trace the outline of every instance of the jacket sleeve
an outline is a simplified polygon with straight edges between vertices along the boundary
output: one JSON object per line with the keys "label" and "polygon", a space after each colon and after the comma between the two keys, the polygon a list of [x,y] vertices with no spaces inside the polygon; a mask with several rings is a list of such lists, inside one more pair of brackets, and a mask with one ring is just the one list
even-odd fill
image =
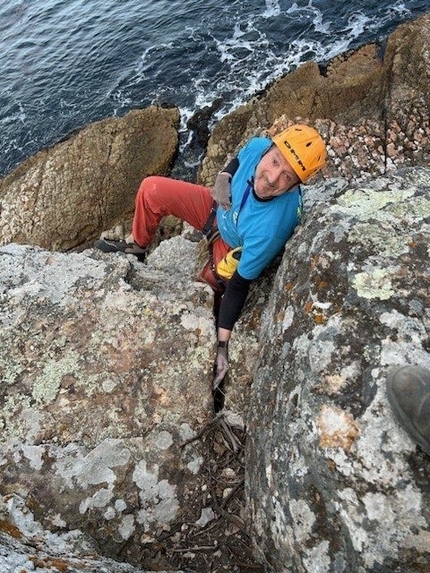
{"label": "jacket sleeve", "polygon": [[228,164],[228,165],[223,168],[222,171],[223,172],[229,173],[232,177],[236,172],[239,166],[239,159],[235,156]]}
{"label": "jacket sleeve", "polygon": [[250,285],[252,281],[244,278],[236,271],[228,283],[224,294],[222,300],[219,312],[218,321],[218,327],[232,331],[234,325],[238,319],[245,303],[249,290]]}

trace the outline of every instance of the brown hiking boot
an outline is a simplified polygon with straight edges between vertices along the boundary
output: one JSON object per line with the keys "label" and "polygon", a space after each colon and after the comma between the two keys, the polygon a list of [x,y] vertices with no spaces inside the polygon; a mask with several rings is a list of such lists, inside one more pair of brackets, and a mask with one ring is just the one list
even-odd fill
{"label": "brown hiking boot", "polygon": [[410,436],[421,448],[425,452],[430,456],[430,371],[419,366],[410,366],[410,365],[393,369],[387,376],[387,388],[388,398],[394,414],[397,420]]}

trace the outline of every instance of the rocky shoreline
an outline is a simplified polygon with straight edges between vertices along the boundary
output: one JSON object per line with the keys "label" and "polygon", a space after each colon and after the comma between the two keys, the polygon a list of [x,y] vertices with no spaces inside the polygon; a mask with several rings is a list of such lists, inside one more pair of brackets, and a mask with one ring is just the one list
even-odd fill
{"label": "rocky shoreline", "polygon": [[395,364],[414,363],[430,368],[429,342],[430,136],[430,18],[429,14],[399,27],[388,39],[383,54],[372,44],[335,59],[322,69],[310,61],[219,122],[210,138],[197,180],[210,186],[225,161],[251,134],[276,132],[299,118],[318,127],[328,143],[329,161],[324,173],[305,189],[305,218],[282,258],[255,283],[234,334],[223,411],[214,417],[211,387],[215,332],[212,290],[195,281],[196,241],[190,230],[167,221],[145,266],[131,256],[105,255],[90,248],[95,237],[107,229],[123,233],[129,226],[137,184],[146,174],[170,174],[178,149],[178,110],[153,107],[96,123],[28,160],[0,182],[1,415],[0,468],[0,569],[8,573],[185,571],[295,573],[375,573],[427,571],[430,566],[430,461],[395,424],[383,390],[387,373]]}

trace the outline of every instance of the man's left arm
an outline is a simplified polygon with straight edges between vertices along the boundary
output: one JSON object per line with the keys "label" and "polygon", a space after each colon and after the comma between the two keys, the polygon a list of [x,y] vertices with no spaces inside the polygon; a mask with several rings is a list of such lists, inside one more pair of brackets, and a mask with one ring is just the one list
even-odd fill
{"label": "man's left arm", "polygon": [[218,344],[216,362],[216,376],[214,382],[214,388],[217,388],[227,373],[228,367],[228,345],[233,327],[240,315],[246,300],[251,282],[253,281],[243,278],[237,270],[227,284],[226,290],[223,296],[218,317]]}

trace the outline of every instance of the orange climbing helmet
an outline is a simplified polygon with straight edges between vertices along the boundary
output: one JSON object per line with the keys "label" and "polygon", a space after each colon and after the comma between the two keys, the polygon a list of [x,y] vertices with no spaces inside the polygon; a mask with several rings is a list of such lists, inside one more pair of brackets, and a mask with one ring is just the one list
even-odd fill
{"label": "orange climbing helmet", "polygon": [[325,144],[319,133],[313,128],[309,126],[300,124],[296,124],[276,135],[272,139],[274,143],[278,148],[286,159],[300,180],[304,182],[324,166],[327,154]]}

